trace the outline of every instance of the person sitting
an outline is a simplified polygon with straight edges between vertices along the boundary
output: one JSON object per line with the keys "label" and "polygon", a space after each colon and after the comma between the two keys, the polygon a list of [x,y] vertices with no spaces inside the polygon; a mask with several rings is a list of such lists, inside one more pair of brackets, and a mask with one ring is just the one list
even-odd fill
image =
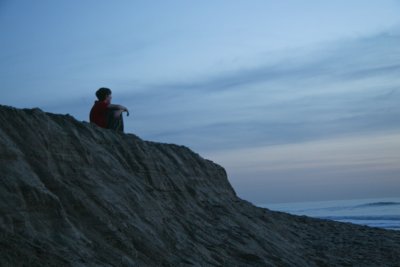
{"label": "person sitting", "polygon": [[102,87],[96,91],[96,96],[98,100],[96,100],[90,112],[90,122],[102,128],[111,129],[122,132],[124,131],[124,127],[122,113],[127,111],[127,116],[129,116],[129,112],[127,108],[123,106],[115,104],[111,104],[112,94],[111,89]]}

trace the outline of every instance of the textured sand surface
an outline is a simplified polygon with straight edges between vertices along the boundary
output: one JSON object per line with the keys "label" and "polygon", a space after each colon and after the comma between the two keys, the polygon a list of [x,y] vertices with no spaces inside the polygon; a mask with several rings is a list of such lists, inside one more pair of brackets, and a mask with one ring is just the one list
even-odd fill
{"label": "textured sand surface", "polygon": [[122,134],[77,121],[70,116],[45,113],[38,109],[26,110],[0,106],[0,234],[0,266],[400,266],[400,232],[391,231],[290,215],[256,207],[237,197],[228,180],[224,169],[211,161],[202,158],[185,147],[144,141],[132,134]]}

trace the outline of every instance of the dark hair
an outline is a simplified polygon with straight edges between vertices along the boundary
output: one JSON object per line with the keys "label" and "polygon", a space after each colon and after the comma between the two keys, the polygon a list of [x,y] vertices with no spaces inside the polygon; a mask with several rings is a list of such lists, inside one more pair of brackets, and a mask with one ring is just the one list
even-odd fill
{"label": "dark hair", "polygon": [[108,88],[103,87],[99,89],[96,92],[96,97],[97,97],[99,101],[103,101],[105,100],[107,96],[112,94],[111,90]]}

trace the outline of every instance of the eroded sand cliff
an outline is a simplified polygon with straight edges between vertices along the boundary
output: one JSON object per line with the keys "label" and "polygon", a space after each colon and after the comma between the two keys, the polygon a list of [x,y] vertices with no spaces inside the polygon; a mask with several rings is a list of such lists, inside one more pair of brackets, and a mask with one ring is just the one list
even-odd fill
{"label": "eroded sand cliff", "polygon": [[289,215],[259,208],[237,197],[222,167],[201,157],[185,147],[144,141],[132,134],[122,134],[77,121],[70,116],[50,114],[37,109],[17,109],[0,105],[0,175],[1,179],[0,196],[0,266],[400,266],[400,232],[390,231]]}

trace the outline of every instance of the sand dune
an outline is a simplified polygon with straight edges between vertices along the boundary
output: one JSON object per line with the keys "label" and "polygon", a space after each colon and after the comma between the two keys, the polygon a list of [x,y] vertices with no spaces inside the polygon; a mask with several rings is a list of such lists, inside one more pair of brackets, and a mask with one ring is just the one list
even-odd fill
{"label": "sand dune", "polygon": [[144,141],[132,134],[121,134],[78,121],[70,116],[50,114],[37,109],[17,109],[0,105],[0,175],[1,179],[0,196],[0,235],[0,266],[400,266],[400,232],[372,228],[290,215],[256,207],[237,197],[222,167],[182,146]]}

